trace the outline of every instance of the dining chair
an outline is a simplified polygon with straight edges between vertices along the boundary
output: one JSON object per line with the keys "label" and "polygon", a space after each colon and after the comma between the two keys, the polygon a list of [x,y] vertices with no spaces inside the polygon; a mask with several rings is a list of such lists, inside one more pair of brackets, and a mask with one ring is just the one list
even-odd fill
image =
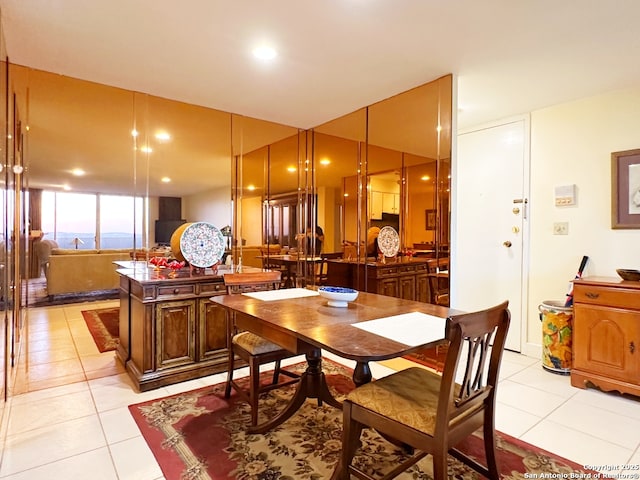
{"label": "dining chair", "polygon": [[343,252],[336,252],[320,253],[321,261],[318,269],[316,274],[316,278],[315,285],[326,285],[328,276],[328,260],[332,259],[336,259],[343,258]]}
{"label": "dining chair", "polygon": [[449,282],[448,278],[439,278],[438,273],[449,269],[449,257],[441,257],[427,260],[427,268],[430,296],[430,303],[443,306],[449,306],[450,302],[449,293]]}
{"label": "dining chair", "polygon": [[260,249],[260,254],[262,258],[262,268],[265,270],[277,271],[281,273],[281,287],[285,288],[290,285],[295,285],[296,281],[295,280],[296,275],[295,268],[288,267],[286,264],[270,257],[277,255],[281,255],[283,251],[279,244],[271,244],[267,245],[263,245]]}
{"label": "dining chair", "polygon": [[[251,408],[251,426],[257,425],[258,415],[258,402],[260,394],[276,388],[280,388],[298,382],[300,378],[299,374],[281,368],[281,360],[297,355],[253,333],[246,331],[238,331],[233,321],[228,321],[228,342],[229,348],[227,381],[225,387],[225,399],[230,397],[232,387],[242,399],[248,402]],[[281,280],[281,273],[277,271],[268,272],[253,272],[229,274],[224,274],[223,279],[229,295],[245,293],[279,289]],[[245,361],[249,366],[249,384],[248,389],[243,387],[233,378],[236,356]],[[274,371],[271,383],[262,386],[260,379],[260,366],[275,361]],[[287,381],[279,382],[279,378],[281,374],[291,378]]]}
{"label": "dining chair", "polygon": [[[332,479],[349,479],[351,474],[364,479],[378,478],[365,471],[371,460],[360,463],[352,461],[360,446],[360,434],[364,427],[373,428],[383,435],[412,448],[413,454],[382,478],[386,480],[395,477],[429,454],[433,456],[433,477],[437,480],[448,479],[448,453],[490,479],[498,479],[499,473],[495,448],[495,428],[494,424],[496,393],[499,371],[510,318],[507,301],[482,311],[451,316],[447,319],[446,336],[450,343],[442,375],[419,367],[412,367],[360,386],[349,393],[343,404],[343,430],[341,458]],[[477,460],[470,458],[453,447],[481,427],[482,431],[487,465],[483,465]]]}

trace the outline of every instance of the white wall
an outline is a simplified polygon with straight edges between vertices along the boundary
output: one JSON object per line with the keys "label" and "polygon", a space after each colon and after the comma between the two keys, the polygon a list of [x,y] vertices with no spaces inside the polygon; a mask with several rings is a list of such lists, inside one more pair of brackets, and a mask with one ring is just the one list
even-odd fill
{"label": "white wall", "polygon": [[207,222],[212,224],[219,229],[231,224],[232,213],[231,200],[231,193],[230,186],[190,195],[182,198],[182,205],[183,217],[189,222]]}
{"label": "white wall", "polygon": [[[563,300],[570,281],[574,276],[583,255],[588,255],[590,259],[583,275],[617,277],[616,268],[629,268],[640,269],[640,230],[611,230],[611,152],[640,148],[640,86],[638,88],[614,92],[554,106],[531,113],[531,189],[530,206],[531,224],[529,278],[529,295],[527,341],[536,344],[540,343],[540,324],[537,307],[544,300]],[[577,184],[577,205],[568,207],[556,207],[554,203],[554,186]],[[553,222],[568,222],[569,227],[567,236],[552,235]]]}
{"label": "white wall", "polygon": [[242,198],[241,205],[240,219],[241,223],[241,230],[239,234],[244,241],[246,246],[259,246],[263,244],[262,239],[262,200],[260,196],[256,196],[254,197],[246,197]]}

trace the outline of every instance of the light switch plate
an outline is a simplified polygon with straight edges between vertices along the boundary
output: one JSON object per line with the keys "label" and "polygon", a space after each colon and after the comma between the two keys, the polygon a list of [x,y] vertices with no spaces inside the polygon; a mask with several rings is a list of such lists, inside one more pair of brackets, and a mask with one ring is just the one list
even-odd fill
{"label": "light switch plate", "polygon": [[553,224],[553,234],[556,235],[568,235],[568,222],[557,222]]}

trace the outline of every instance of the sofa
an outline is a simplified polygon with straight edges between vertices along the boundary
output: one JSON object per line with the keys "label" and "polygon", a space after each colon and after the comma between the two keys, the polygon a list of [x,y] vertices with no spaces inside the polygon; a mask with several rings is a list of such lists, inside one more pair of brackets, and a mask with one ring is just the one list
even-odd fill
{"label": "sofa", "polygon": [[49,296],[74,293],[83,293],[101,290],[117,289],[119,285],[119,276],[116,272],[117,267],[113,261],[131,260],[131,249],[123,249],[77,250],[73,249],[52,248],[45,270],[47,282],[47,292]]}

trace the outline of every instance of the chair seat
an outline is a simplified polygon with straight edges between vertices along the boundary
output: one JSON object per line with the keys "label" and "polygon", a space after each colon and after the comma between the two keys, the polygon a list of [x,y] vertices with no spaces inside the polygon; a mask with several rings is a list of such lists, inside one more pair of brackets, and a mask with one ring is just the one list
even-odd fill
{"label": "chair seat", "polygon": [[246,330],[236,335],[232,339],[233,343],[241,347],[252,355],[257,355],[279,351],[284,349],[280,346]]}
{"label": "chair seat", "polygon": [[415,429],[433,435],[436,419],[437,406],[442,376],[418,367],[412,367],[360,386],[348,394],[347,399],[363,407]]}

